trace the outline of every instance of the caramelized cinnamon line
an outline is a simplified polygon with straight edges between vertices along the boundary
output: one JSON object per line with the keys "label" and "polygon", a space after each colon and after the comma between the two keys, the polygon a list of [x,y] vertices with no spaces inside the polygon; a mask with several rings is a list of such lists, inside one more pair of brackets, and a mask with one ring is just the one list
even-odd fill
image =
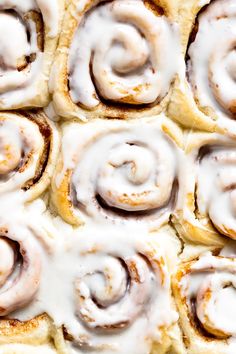
{"label": "caramelized cinnamon line", "polygon": [[[35,124],[37,124],[40,132],[44,140],[44,146],[39,165],[37,166],[37,170],[34,177],[25,184],[22,188],[25,191],[29,189],[40,180],[44,173],[47,166],[50,153],[52,135],[52,131],[46,120],[38,110],[34,110],[36,111],[27,112],[23,112],[24,117],[28,118],[30,120]],[[27,167],[27,159],[25,163],[22,167],[22,169],[28,168]]]}
{"label": "caramelized cinnamon line", "polygon": [[164,205],[159,208],[154,208],[150,210],[130,211],[109,206],[103,198],[98,194],[95,195],[94,201],[98,206],[98,208],[105,210],[108,214],[120,216],[122,218],[136,218],[138,219],[142,217],[148,217],[153,215],[158,211],[160,211],[165,208],[170,207],[170,209],[174,209],[174,207],[176,204],[177,195],[178,189],[179,184],[177,179],[175,179],[173,183],[171,195],[168,202]]}
{"label": "caramelized cinnamon line", "polygon": [[[30,11],[24,15],[24,20],[26,21],[26,25],[28,30],[29,36],[30,34],[29,29],[27,23],[27,21],[31,20],[32,21],[35,23],[37,35],[37,43],[38,47],[42,53],[44,51],[45,37],[44,39],[45,28],[43,19],[42,14],[34,10],[33,10],[31,11]],[[31,61],[33,61],[32,59]]]}

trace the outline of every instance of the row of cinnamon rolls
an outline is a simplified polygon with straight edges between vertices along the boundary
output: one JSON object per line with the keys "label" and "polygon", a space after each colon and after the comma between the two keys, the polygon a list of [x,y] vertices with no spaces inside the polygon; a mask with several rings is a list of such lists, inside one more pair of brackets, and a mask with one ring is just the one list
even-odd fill
{"label": "row of cinnamon rolls", "polygon": [[81,124],[74,122],[62,124],[62,143],[61,150],[52,182],[52,204],[65,221],[73,225],[79,225],[93,220],[99,223],[107,223],[119,225],[144,225],[150,230],[156,230],[171,220],[177,229],[186,240],[207,245],[222,245],[227,237],[236,239],[236,224],[235,197],[236,169],[235,165],[236,149],[235,140],[223,134],[202,132],[184,132],[174,123],[161,114],[155,118],[148,118],[124,122],[116,120],[95,120],[91,123]]}
{"label": "row of cinnamon rolls", "polygon": [[[150,230],[155,230],[168,223],[170,218],[180,232],[190,241],[196,241],[206,245],[221,245],[226,237],[236,239],[236,211],[235,202],[236,170],[235,166],[236,156],[236,141],[230,137],[220,133],[192,132],[183,131],[179,126],[163,115],[152,118],[145,118],[129,121],[95,119],[89,123],[82,124],[77,122],[63,123],[60,129],[41,112],[2,113],[0,119],[0,197],[17,190],[21,193],[26,203],[40,196],[50,185],[51,207],[69,224],[77,226],[92,221],[104,224],[131,225],[138,223],[146,226]],[[61,147],[59,142],[61,134]]]}
{"label": "row of cinnamon rolls", "polygon": [[[233,0],[200,1],[196,0],[177,1],[169,0],[154,1],[130,0],[117,0],[109,2],[72,0],[68,1],[54,0],[48,3],[44,0],[28,0],[23,2],[7,1],[1,2],[0,13],[0,27],[6,29],[1,31],[0,63],[0,109],[7,109],[38,106],[47,106],[51,91],[54,107],[59,115],[65,118],[79,118],[83,120],[96,117],[128,118],[154,115],[166,109],[172,117],[188,127],[195,127],[206,130],[228,130],[234,135],[236,131],[234,119],[235,113],[235,44],[235,5]],[[19,40],[15,40],[16,30],[19,35]]]}

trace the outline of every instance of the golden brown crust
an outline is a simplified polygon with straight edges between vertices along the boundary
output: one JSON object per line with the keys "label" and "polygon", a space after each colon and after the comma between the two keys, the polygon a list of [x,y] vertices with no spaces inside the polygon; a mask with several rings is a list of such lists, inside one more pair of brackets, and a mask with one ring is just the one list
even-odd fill
{"label": "golden brown crust", "polygon": [[51,323],[48,316],[45,314],[41,314],[43,315],[38,316],[31,320],[23,322],[13,319],[2,319],[0,322],[0,344],[9,343],[16,343],[33,344],[37,345],[42,344],[49,341],[50,339]]}
{"label": "golden brown crust", "polygon": [[66,345],[59,340],[61,330],[54,327],[52,322],[46,314],[42,314],[30,320],[22,322],[17,320],[12,319],[8,320],[3,318],[0,322],[0,351],[5,354],[26,354],[30,353],[34,354],[43,353],[50,354],[57,353],[61,354],[65,353],[63,347]]}

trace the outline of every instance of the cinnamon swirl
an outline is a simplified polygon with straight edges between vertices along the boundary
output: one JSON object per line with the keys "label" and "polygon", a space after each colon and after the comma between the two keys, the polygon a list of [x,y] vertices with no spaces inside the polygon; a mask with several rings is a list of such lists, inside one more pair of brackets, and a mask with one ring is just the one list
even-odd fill
{"label": "cinnamon swirl", "polygon": [[182,264],[173,278],[173,289],[180,317],[180,321],[183,333],[187,353],[191,354],[222,353],[220,354],[233,353],[236,349],[236,343],[235,338],[236,334],[234,305],[236,300],[236,265],[235,258],[225,258],[221,256],[214,256],[209,253],[205,255],[201,256],[199,260],[190,261]]}
{"label": "cinnamon swirl", "polygon": [[52,186],[52,201],[60,215],[68,222],[75,225],[81,224],[88,219],[96,221],[118,223],[124,224],[129,223],[144,222],[148,224],[150,228],[155,228],[167,222],[177,200],[179,179],[178,164],[182,156],[181,146],[182,142],[182,132],[176,125],[163,116],[153,119],[125,122],[116,120],[108,121],[97,120],[83,125],[75,122],[65,124],[63,128],[62,147]]}
{"label": "cinnamon swirl", "polygon": [[25,193],[26,200],[32,200],[38,196],[48,187],[53,170],[57,153],[59,141],[58,140],[58,133],[53,123],[50,122],[42,112],[9,113],[3,112],[0,115],[0,194],[7,193],[16,190],[23,190]]}
{"label": "cinnamon swirl", "polygon": [[167,0],[157,1],[128,0],[124,1],[116,0],[110,2],[94,1],[89,0],[82,2],[78,0],[71,0],[66,12],[56,58],[53,69],[52,81],[53,100],[57,113],[65,118],[79,118],[83,120],[95,117],[108,117],[123,118],[153,115],[160,112],[166,105],[168,99],[166,96],[178,70],[179,39],[177,25],[175,21],[176,13],[176,2]]}
{"label": "cinnamon swirl", "polygon": [[7,109],[27,107],[41,107],[46,105],[49,101],[48,83],[50,70],[54,55],[60,30],[64,0],[52,0],[48,1],[42,0],[25,0],[21,1],[9,0],[2,0],[0,6],[0,109]]}
{"label": "cinnamon swirl", "polygon": [[226,130],[235,135],[236,131],[235,116],[236,108],[235,64],[235,39],[236,9],[234,0],[217,0],[213,1],[185,1],[181,2],[180,7],[183,49],[185,53],[186,65],[186,73],[180,76],[173,95],[169,110],[172,117],[188,127],[213,131],[216,130]]}
{"label": "cinnamon swirl", "polygon": [[[70,235],[64,235],[64,242],[53,253],[49,259],[35,302],[17,313],[17,319],[24,320],[35,317],[43,308],[54,321],[54,326],[58,328],[62,326],[67,346],[76,353],[85,351],[108,353],[121,353],[128,350],[132,353],[142,354],[144,353],[151,354],[154,347],[160,353],[165,353],[171,346],[171,330],[177,319],[170,293],[170,278],[164,253],[154,238],[148,237],[147,233],[136,228],[115,228],[96,225],[90,226],[82,233],[77,229]],[[57,301],[55,302],[55,289],[57,289]],[[61,228],[62,234],[65,229]]]}
{"label": "cinnamon swirl", "polygon": [[[42,263],[42,249],[39,243],[39,239],[44,235],[38,235],[37,230],[24,219],[20,209],[19,211],[19,215],[15,215],[17,210],[13,210],[13,205],[7,205],[5,201],[6,214],[12,206],[12,221],[10,214],[7,218],[2,216],[3,212],[1,212],[0,229],[0,251],[1,255],[0,260],[0,285],[1,289],[0,298],[0,316],[4,316],[8,315],[14,311],[25,306],[32,301],[38,290],[41,277]],[[1,203],[4,203],[4,199],[1,199]]]}
{"label": "cinnamon swirl", "polygon": [[186,145],[187,162],[183,168],[183,196],[175,214],[174,221],[177,228],[184,237],[191,241],[211,245],[223,244],[225,242],[224,235],[236,240],[236,235],[235,192],[236,171],[235,166],[236,149],[235,140],[223,135],[215,133],[189,133]]}

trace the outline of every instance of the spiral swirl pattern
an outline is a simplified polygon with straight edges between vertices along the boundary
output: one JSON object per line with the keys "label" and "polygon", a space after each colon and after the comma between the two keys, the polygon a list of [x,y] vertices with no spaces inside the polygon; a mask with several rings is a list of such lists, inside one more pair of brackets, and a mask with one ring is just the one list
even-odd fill
{"label": "spiral swirl pattern", "polygon": [[205,147],[206,151],[201,158],[198,170],[196,195],[198,199],[196,199],[199,215],[202,217],[208,217],[216,228],[222,233],[234,239],[236,238],[236,196],[235,192],[236,180],[236,170],[235,166],[236,158],[236,152],[235,147],[229,146],[213,146]]}
{"label": "spiral swirl pattern", "polygon": [[197,24],[197,32],[195,38],[189,47],[188,54],[189,59],[187,63],[189,78],[194,94],[196,101],[204,111],[209,113],[213,110],[218,113],[225,111],[229,114],[235,115],[236,111],[236,96],[235,73],[235,65],[236,61],[235,50],[235,43],[236,34],[235,30],[236,20],[236,3],[232,0],[218,0],[212,2],[199,14]]}
{"label": "spiral swirl pattern", "polygon": [[0,285],[1,289],[0,298],[0,316],[5,316],[29,303],[33,298],[38,290],[41,273],[41,259],[39,247],[27,228],[24,228],[24,236],[20,232],[16,232],[7,228],[1,228],[0,247]]}
{"label": "spiral swirl pattern", "polygon": [[[169,345],[168,332],[177,319],[171,300],[170,287],[170,279],[165,258],[160,246],[143,228],[127,227],[113,227],[109,225],[90,224],[90,228],[85,226],[83,235],[77,232],[73,233],[71,238],[68,233],[62,243],[52,242],[52,238],[44,238],[44,233],[39,233],[38,239],[46,252],[39,257],[32,251],[32,256],[35,261],[42,260],[42,276],[40,280],[40,287],[34,301],[26,307],[15,313],[20,321],[24,321],[33,318],[43,312],[53,319],[56,328],[63,328],[65,336],[73,350],[116,353],[122,352],[123,348],[128,346],[132,353],[149,353],[154,343],[161,346],[166,337]],[[57,303],[52,295],[57,288]],[[34,264],[30,264],[30,268],[33,273]]]}
{"label": "spiral swirl pattern", "polygon": [[[161,223],[167,220],[171,211],[175,204],[175,200],[178,184],[178,177],[177,162],[180,155],[180,149],[162,129],[161,120],[157,122],[124,124],[117,121],[104,123],[98,121],[82,127],[76,124],[72,124],[65,127],[63,139],[63,167],[59,164],[59,172],[55,179],[53,197],[60,212],[70,222],[76,222],[76,218],[83,216],[114,220],[123,222],[127,220],[142,220],[157,221]],[[71,207],[65,204],[64,192],[66,188],[64,184],[68,185],[71,203]],[[74,219],[68,217],[68,210],[72,210]]]}
{"label": "spiral swirl pattern", "polygon": [[[139,345],[144,351],[149,352],[151,342],[144,339],[148,337],[153,340],[152,336],[155,332],[155,341],[160,342],[164,330],[170,326],[176,318],[170,302],[170,283],[165,262],[157,244],[152,241],[141,239],[138,234],[129,237],[128,233],[124,236],[124,231],[119,230],[120,234],[104,227],[102,233],[93,235],[91,229],[84,243],[80,243],[77,252],[77,263],[74,281],[75,313],[78,324],[70,327],[66,319],[64,326],[73,337],[73,342],[86,349],[118,351],[123,347],[123,343],[129,342],[130,350],[139,352]],[[112,331],[119,337],[119,341],[108,335]],[[109,232],[113,242],[107,242],[107,232]],[[138,332],[140,337],[133,341]]]}
{"label": "spiral swirl pattern", "polygon": [[71,98],[74,102],[91,109],[97,106],[101,100],[105,100],[136,105],[141,104],[149,104],[158,101],[166,95],[177,70],[178,40],[176,27],[164,16],[158,15],[146,7],[142,1],[131,0],[125,1],[116,0],[109,3],[99,5],[91,9],[80,24],[74,36],[69,54],[69,85]]}
{"label": "spiral swirl pattern", "polygon": [[[107,255],[106,259],[99,264],[93,264],[94,269],[86,270],[86,274],[82,278],[77,280],[76,284],[76,288],[78,295],[77,313],[87,325],[92,328],[122,328],[127,326],[131,323],[144,311],[145,306],[151,299],[155,287],[154,278],[156,276],[160,277],[161,269],[160,270],[161,260],[157,259],[152,249],[146,254],[138,254],[126,259],[119,259],[117,255]],[[99,278],[99,274],[103,275],[105,279],[105,287],[101,288],[101,282],[97,282]],[[163,284],[164,279],[159,279],[159,285]],[[150,263],[152,267],[152,271],[150,273]]]}
{"label": "spiral swirl pattern", "polygon": [[229,259],[218,256],[205,255],[201,257],[198,261],[185,264],[177,274],[182,301],[187,304],[188,315],[196,329],[204,336],[209,336],[213,338],[225,339],[236,335],[235,316],[234,310],[236,299],[236,266],[235,259]]}
{"label": "spiral swirl pattern", "polygon": [[[38,84],[41,79],[41,73],[45,70],[45,76],[49,75],[48,68],[44,67],[45,55],[45,50],[47,50],[47,42],[48,38],[55,38],[58,31],[59,11],[57,1],[53,0],[46,4],[45,0],[29,0],[18,2],[11,0],[3,0],[0,5],[0,104],[1,108],[9,108],[29,105],[29,103],[38,94]],[[38,102],[32,105],[40,106],[40,99],[38,96]],[[40,86],[45,86],[43,80]],[[48,93],[45,92],[44,101]]]}
{"label": "spiral swirl pattern", "polygon": [[1,113],[0,118],[0,193],[6,193],[15,190],[24,190],[26,193],[26,197],[30,199],[45,189],[49,182],[49,177],[52,173],[51,169],[50,160],[51,156],[56,148],[56,137],[57,135],[52,126],[43,115],[39,114],[32,115],[28,114],[24,115],[8,113]]}

